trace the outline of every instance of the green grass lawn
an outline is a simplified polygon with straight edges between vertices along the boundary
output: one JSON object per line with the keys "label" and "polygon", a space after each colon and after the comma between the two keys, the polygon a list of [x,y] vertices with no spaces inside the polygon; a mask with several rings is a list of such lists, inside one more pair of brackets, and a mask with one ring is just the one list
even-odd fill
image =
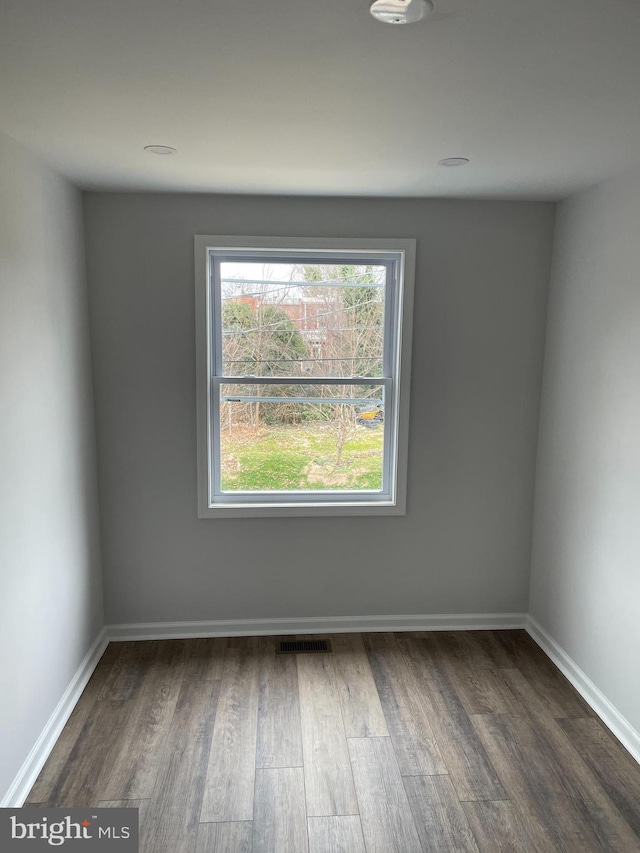
{"label": "green grass lawn", "polygon": [[236,427],[230,432],[224,429],[221,434],[222,454],[222,487],[224,491],[316,490],[320,489],[351,490],[359,489],[380,490],[382,482],[383,428],[373,429],[357,426],[344,445],[341,462],[337,465],[337,442],[335,433],[327,424],[265,427]]}

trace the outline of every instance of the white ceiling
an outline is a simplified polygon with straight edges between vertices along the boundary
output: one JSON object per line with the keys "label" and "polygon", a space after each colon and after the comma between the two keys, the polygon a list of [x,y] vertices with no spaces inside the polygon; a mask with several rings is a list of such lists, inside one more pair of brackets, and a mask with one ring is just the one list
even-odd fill
{"label": "white ceiling", "polygon": [[[437,13],[417,25],[396,27],[376,22],[368,13],[369,0],[0,0],[0,129],[33,149],[83,188],[352,195],[445,196],[558,199],[631,165],[640,155],[640,0],[435,0]],[[174,146],[179,153],[166,158],[142,151],[150,143]],[[439,158],[468,156],[471,165],[455,169],[436,166]]]}

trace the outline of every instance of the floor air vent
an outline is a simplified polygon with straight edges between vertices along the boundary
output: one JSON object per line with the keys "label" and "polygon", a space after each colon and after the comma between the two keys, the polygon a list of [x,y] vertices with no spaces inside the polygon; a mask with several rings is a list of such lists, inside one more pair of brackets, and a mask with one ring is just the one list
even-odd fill
{"label": "floor air vent", "polygon": [[329,640],[323,639],[321,640],[306,640],[278,641],[276,645],[276,653],[281,654],[314,653],[324,653],[331,652],[331,644]]}

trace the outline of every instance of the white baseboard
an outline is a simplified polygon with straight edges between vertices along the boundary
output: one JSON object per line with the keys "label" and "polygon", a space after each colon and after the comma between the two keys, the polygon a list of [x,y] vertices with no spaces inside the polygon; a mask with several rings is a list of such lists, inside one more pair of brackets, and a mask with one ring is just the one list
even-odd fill
{"label": "white baseboard", "polygon": [[86,655],[47,722],[5,796],[0,802],[0,808],[18,808],[22,806],[27,797],[75,706],[107,646],[109,641],[106,630],[102,629]]}
{"label": "white baseboard", "polygon": [[640,763],[640,735],[567,653],[547,632],[536,620],[529,616],[525,626],[528,633],[560,670],[605,724],[636,760]]}
{"label": "white baseboard", "polygon": [[391,631],[480,630],[525,628],[527,617],[524,613],[500,614],[405,615],[314,617],[291,618],[223,620],[194,622],[176,622],[121,624],[108,625],[106,629],[109,639],[115,641],[138,640],[173,639],[204,637],[247,636]]}

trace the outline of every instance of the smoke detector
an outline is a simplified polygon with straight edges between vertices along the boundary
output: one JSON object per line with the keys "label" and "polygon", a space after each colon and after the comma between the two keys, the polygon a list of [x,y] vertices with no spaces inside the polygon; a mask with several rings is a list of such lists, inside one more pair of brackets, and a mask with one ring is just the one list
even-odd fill
{"label": "smoke detector", "polygon": [[427,16],[433,9],[433,3],[429,0],[374,0],[370,7],[370,11],[373,17],[382,22],[393,24],[404,24],[415,23]]}

